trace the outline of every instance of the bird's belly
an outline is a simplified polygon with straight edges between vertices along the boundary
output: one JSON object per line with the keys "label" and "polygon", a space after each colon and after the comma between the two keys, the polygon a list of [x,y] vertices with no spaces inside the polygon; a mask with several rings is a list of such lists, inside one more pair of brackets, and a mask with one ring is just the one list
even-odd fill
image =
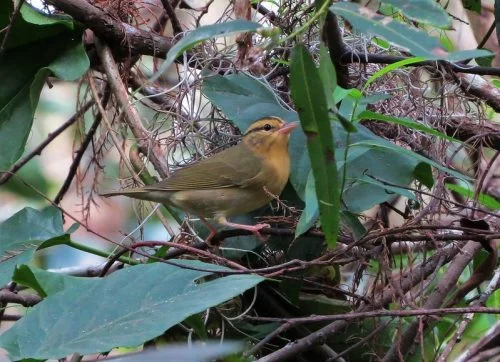
{"label": "bird's belly", "polygon": [[209,218],[221,216],[229,216],[247,213],[263,206],[271,200],[271,197],[262,190],[235,188],[221,188],[219,189],[183,191],[177,191],[171,196],[170,201],[173,205],[191,213],[204,217]]}

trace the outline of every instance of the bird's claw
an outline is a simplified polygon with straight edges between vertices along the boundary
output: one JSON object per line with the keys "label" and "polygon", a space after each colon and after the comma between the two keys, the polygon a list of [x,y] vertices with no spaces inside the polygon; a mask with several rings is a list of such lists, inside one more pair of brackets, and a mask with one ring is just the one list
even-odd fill
{"label": "bird's claw", "polygon": [[270,235],[265,235],[265,236],[260,233],[260,230],[272,227],[268,224],[264,223],[260,224],[258,224],[254,225],[252,230],[251,231],[258,237],[260,241],[265,242],[269,241]]}

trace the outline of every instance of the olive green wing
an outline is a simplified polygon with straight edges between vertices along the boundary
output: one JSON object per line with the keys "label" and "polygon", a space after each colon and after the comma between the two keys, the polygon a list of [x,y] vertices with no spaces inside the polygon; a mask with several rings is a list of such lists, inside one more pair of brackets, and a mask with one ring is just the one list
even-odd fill
{"label": "olive green wing", "polygon": [[171,175],[171,177],[156,184],[146,186],[145,190],[152,190],[179,191],[209,189],[236,187],[263,187],[261,173],[263,160],[254,154],[242,143],[235,146],[221,152],[212,157],[205,159],[197,163],[178,170]]}

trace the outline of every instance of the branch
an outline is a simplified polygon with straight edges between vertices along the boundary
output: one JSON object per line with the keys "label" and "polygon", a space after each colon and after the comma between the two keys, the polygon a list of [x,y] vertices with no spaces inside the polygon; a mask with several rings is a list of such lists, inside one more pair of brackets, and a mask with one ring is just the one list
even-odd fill
{"label": "branch", "polygon": [[125,119],[132,132],[137,140],[138,147],[143,155],[147,156],[162,179],[167,177],[168,173],[168,165],[162,153],[160,146],[152,141],[149,132],[144,128],[139,114],[135,107],[130,104],[127,90],[122,80],[110,49],[107,45],[103,44],[99,39],[96,39],[96,44],[100,58],[106,73],[108,82],[117,100],[125,114]]}
{"label": "branch", "polygon": [[[448,268],[445,275],[434,289],[433,293],[428,297],[424,305],[425,309],[439,308],[444,302],[447,296],[456,285],[461,274],[465,268],[470,262],[474,256],[482,247],[481,245],[471,241],[465,245],[461,253],[453,261]],[[405,356],[409,351],[411,347],[415,342],[415,338],[421,329],[423,324],[427,324],[428,319],[424,319],[413,322],[391,347],[382,360],[384,362],[396,362],[400,360],[401,356]]]}
{"label": "branch", "polygon": [[349,70],[347,66],[341,63],[339,54],[343,54],[348,50],[343,40],[337,18],[333,13],[329,11],[326,16],[326,20],[322,30],[322,34],[324,41],[327,45],[329,50],[330,58],[335,68],[338,80],[338,84],[345,89],[349,88]]}
{"label": "branch", "polygon": [[[58,205],[68,190],[76,173],[85,152],[87,148],[91,142],[100,124],[101,120],[101,116],[97,115],[86,136],[77,152],[68,172],[68,174],[61,188],[56,196],[54,200],[54,204]],[[109,99],[110,95],[109,91],[105,90],[103,103],[107,103]]]}
{"label": "branch", "polygon": [[[162,36],[143,30],[137,28],[129,24],[117,20],[104,11],[92,5],[85,0],[46,0],[46,2],[71,16],[82,23],[90,29],[100,38],[104,39],[118,49],[121,53],[125,53],[127,56],[131,54],[139,54],[150,55],[158,57],[165,57],[168,52],[173,45],[172,38]],[[126,50],[122,50],[124,44],[126,44]]]}
{"label": "branch", "polygon": [[[160,36],[144,30],[139,29],[126,23],[116,20],[109,14],[83,0],[47,0],[45,1],[71,16],[85,25],[100,37],[119,49],[125,40],[127,47],[127,52],[122,52],[128,56],[131,54],[137,54],[150,55],[164,58],[174,43],[173,39],[169,37]],[[334,55],[344,64],[359,63],[391,64],[403,60],[409,57],[372,54],[348,50],[343,53]],[[500,67],[467,66],[459,63],[455,64],[442,61],[450,66],[453,71],[461,73],[466,73],[482,75],[491,75],[500,76]],[[411,65],[413,66],[435,66],[437,61],[424,61],[417,63]]]}
{"label": "branch", "polygon": [[428,309],[424,308],[412,310],[379,310],[360,312],[356,312],[328,315],[315,315],[307,317],[287,318],[261,317],[245,316],[244,318],[252,321],[297,324],[312,323],[316,323],[328,321],[345,320],[356,320],[369,318],[392,317],[396,317],[401,318],[405,317],[456,314],[478,313],[491,314],[500,314],[500,308],[480,307],[456,307],[454,308],[442,308]]}
{"label": "branch", "polygon": [[[314,346],[324,344],[328,338],[339,332],[349,325],[346,320],[338,320],[301,339],[297,340],[278,350],[258,360],[258,362],[276,362],[285,360],[299,353],[306,351]],[[400,288],[405,293],[430,275],[440,266],[452,259],[460,250],[459,246],[451,246],[442,249],[417,267],[411,270],[401,277]],[[369,305],[364,305],[355,312],[364,312],[378,308],[392,301],[394,293],[389,284],[383,292],[380,298]]]}
{"label": "branch", "polygon": [[[437,362],[443,362],[447,361],[449,356],[456,344],[460,342],[466,329],[474,317],[474,313],[467,313],[463,318],[458,327],[452,339],[451,338],[444,350],[437,360]],[[495,273],[484,293],[481,294],[480,298],[474,301],[474,306],[480,305],[484,306],[487,300],[496,289],[500,280],[500,266]],[[466,349],[465,355],[469,359],[476,354],[483,348],[491,342],[492,338],[492,334],[487,332],[478,342]],[[500,324],[497,324],[497,331],[496,336],[500,335]],[[493,338],[495,338],[495,334],[493,333]]]}
{"label": "branch", "polygon": [[178,4],[177,3],[173,6],[174,5],[170,4],[169,0],[161,0],[161,2],[165,10],[165,11],[169,18],[171,22],[172,28],[174,35],[177,35],[183,32],[182,28],[178,19],[175,13],[174,7]]}
{"label": "branch", "polygon": [[484,101],[498,113],[500,110],[500,90],[496,87],[491,84],[481,77],[469,74],[453,73],[455,80],[462,90],[467,93],[479,98]]}
{"label": "branch", "polygon": [[[360,52],[349,50],[342,54],[337,55],[342,63],[347,64],[355,63],[370,64],[368,63],[377,64],[391,64],[408,59],[408,57],[402,56],[396,56],[380,54],[375,54]],[[481,75],[489,75],[500,76],[500,67],[470,66],[458,63],[451,63],[444,61],[430,60],[414,63],[410,66],[431,66],[435,67],[438,62],[445,64],[452,70],[458,73],[465,73]]]}
{"label": "branch", "polygon": [[0,290],[0,303],[11,303],[20,304],[25,307],[31,307],[37,304],[42,300],[39,296],[35,295],[25,294],[19,294],[6,290]]}

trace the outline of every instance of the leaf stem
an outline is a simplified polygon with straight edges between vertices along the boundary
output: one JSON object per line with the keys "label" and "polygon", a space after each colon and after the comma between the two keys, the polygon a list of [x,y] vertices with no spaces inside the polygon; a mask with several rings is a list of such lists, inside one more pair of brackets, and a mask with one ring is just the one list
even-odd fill
{"label": "leaf stem", "polygon": [[[99,256],[100,256],[107,259],[111,257],[112,255],[108,252],[86,245],[75,242],[71,240],[66,243],[63,244],[81,251]],[[121,256],[118,260],[121,262],[131,265],[135,265],[139,263],[137,260],[133,259],[123,256]]]}

